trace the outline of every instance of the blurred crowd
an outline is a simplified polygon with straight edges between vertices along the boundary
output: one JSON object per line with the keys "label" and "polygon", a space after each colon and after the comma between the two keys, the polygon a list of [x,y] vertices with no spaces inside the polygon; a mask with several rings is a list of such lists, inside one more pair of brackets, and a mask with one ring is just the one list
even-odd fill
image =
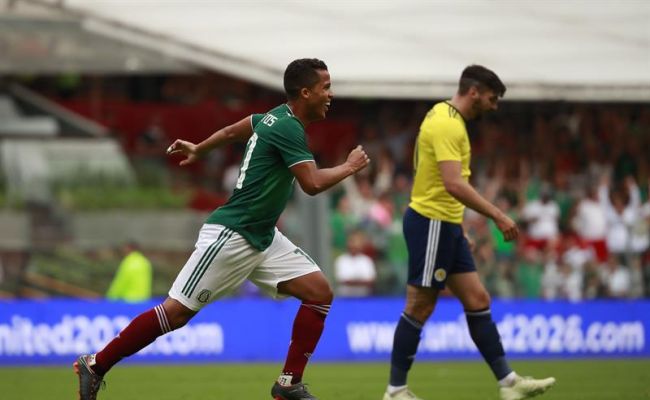
{"label": "blurred crowd", "polygon": [[[473,239],[477,268],[492,295],[504,298],[519,297],[578,300],[598,297],[627,298],[650,296],[650,258],[649,249],[650,204],[647,191],[650,184],[650,107],[646,104],[619,103],[503,102],[497,112],[468,124],[472,146],[471,182],[480,192],[519,222],[522,234],[517,242],[505,242],[493,223],[468,210],[464,228]],[[335,255],[334,274],[341,295],[398,294],[405,289],[407,254],[402,234],[401,219],[410,197],[413,146],[421,120],[435,101],[335,100],[327,120],[309,127],[309,143],[322,167],[342,161],[355,144],[362,144],[372,161],[369,168],[330,191],[332,246]],[[130,139],[122,141],[135,163],[150,163],[155,171],[168,166],[173,171],[171,182],[191,182],[195,190],[189,206],[204,212],[224,203],[237,177],[242,146],[215,151],[199,166],[179,180],[173,180],[175,160],[168,160],[160,150],[176,137],[194,139],[252,112],[261,112],[283,101],[282,95],[231,78],[213,75],[206,77],[114,78],[103,83],[83,78],[77,88],[64,96],[41,82],[40,89],[63,104],[107,124],[120,134],[128,133]]]}
{"label": "blurred crowd", "polygon": [[[650,155],[650,107],[595,105],[505,105],[502,115],[475,124],[469,129],[473,145],[471,182],[488,198],[519,222],[522,234],[518,242],[505,242],[501,234],[492,222],[470,210],[466,212],[464,227],[475,243],[474,253],[479,272],[492,295],[503,298],[517,297],[578,300],[596,298],[636,298],[650,295],[650,202],[648,198]],[[407,256],[404,246],[400,245],[401,217],[408,203],[411,177],[408,153],[417,133],[417,126],[409,125],[386,130],[379,123],[362,131],[361,141],[372,155],[373,167],[359,177],[347,179],[340,191],[332,214],[333,244],[337,251],[347,254],[345,239],[347,233],[359,230],[366,236],[365,253],[375,261],[392,283],[403,283]],[[383,286],[377,281],[379,293],[391,292],[394,288]]]}

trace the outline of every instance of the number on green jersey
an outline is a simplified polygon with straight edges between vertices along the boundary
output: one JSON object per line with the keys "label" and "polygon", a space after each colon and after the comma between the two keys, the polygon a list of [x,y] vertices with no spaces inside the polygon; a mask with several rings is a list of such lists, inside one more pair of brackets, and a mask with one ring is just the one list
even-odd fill
{"label": "number on green jersey", "polygon": [[235,188],[237,189],[241,189],[243,185],[244,180],[246,176],[246,171],[248,168],[252,154],[257,142],[258,137],[255,132],[251,137],[248,142],[246,155],[242,164],[240,172]]}

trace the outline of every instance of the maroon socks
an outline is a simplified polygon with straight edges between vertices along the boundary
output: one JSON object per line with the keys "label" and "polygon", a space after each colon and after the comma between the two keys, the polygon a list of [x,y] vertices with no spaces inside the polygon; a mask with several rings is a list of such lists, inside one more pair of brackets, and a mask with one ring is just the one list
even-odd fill
{"label": "maroon socks", "polygon": [[172,330],[169,324],[164,308],[162,304],[141,314],[131,321],[129,325],[122,330],[106,347],[96,354],[95,360],[95,364],[91,366],[94,372],[99,375],[103,375],[107,372],[118,362],[123,358],[134,354],[153,342],[156,338]]}
{"label": "maroon socks", "polygon": [[285,364],[282,373],[278,381],[282,385],[287,386],[301,382],[304,370],[308,361],[316,347],[322,333],[325,319],[330,309],[330,305],[303,303],[299,309],[294,321],[290,346]]}

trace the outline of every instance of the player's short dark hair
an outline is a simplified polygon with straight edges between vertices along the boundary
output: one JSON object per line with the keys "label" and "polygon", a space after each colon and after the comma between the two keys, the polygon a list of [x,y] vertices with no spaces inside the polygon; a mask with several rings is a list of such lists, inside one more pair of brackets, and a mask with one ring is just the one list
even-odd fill
{"label": "player's short dark hair", "polygon": [[286,94],[289,99],[293,99],[297,98],[302,88],[312,88],[319,80],[319,76],[316,70],[328,70],[327,65],[321,60],[314,58],[304,58],[292,61],[287,67],[284,74],[284,87]]}
{"label": "player's short dark hair", "polygon": [[458,92],[462,95],[466,94],[472,86],[476,86],[480,90],[487,88],[492,91],[500,97],[503,97],[506,91],[506,87],[497,75],[491,70],[480,65],[470,65],[465,68],[462,73],[460,78]]}

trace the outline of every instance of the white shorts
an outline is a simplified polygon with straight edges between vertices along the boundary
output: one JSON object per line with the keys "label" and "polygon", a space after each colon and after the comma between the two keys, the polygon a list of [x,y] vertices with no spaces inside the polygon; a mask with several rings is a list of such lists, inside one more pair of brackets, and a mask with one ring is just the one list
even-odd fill
{"label": "white shorts", "polygon": [[318,266],[303,250],[296,246],[276,228],[274,237],[270,246],[262,252],[254,248],[241,235],[229,228],[215,224],[203,224],[194,251],[172,285],[168,295],[192,310],[197,311],[210,302],[236,291],[247,278],[266,293],[275,298],[286,297],[278,293],[277,286],[280,282],[286,281],[320,270]]}

